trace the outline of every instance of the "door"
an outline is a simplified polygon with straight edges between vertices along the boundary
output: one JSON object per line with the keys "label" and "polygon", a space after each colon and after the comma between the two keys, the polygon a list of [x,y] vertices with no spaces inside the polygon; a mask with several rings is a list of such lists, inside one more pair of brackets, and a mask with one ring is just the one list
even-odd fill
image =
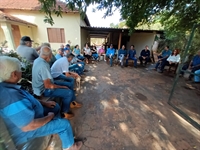
{"label": "door", "polygon": [[18,25],[11,25],[12,28],[12,32],[15,44],[15,47],[18,47],[20,43],[21,36],[20,32],[19,27]]}

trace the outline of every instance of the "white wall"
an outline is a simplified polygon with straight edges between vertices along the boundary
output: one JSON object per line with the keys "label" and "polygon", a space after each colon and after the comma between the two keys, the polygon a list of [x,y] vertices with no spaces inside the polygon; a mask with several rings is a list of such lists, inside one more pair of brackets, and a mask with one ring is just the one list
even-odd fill
{"label": "white wall", "polygon": [[144,33],[140,32],[142,33],[133,33],[130,38],[130,39],[129,43],[128,41],[126,46],[128,50],[129,48],[130,50],[130,46],[133,45],[134,45],[137,52],[137,56],[140,56],[141,49],[142,50],[144,49],[146,45],[148,45],[150,50],[151,50],[151,48],[153,44],[155,35],[157,34],[153,33]]}
{"label": "white wall", "polygon": [[81,47],[79,48],[83,49],[83,48],[85,44],[86,43],[88,43],[86,42],[90,43],[90,39],[88,31],[84,29],[81,29]]}
{"label": "white wall", "polygon": [[[54,15],[52,16],[55,24],[52,26],[49,24],[43,22],[45,15],[37,11],[11,10],[5,10],[4,12],[12,15],[26,21],[37,25],[37,27],[36,28],[32,28],[33,35],[33,39],[35,42],[40,44],[44,42],[48,42],[47,28],[64,28],[65,36],[65,43],[62,44],[64,44],[68,43],[69,39],[71,41],[71,45],[81,44],[80,29],[80,14],[78,13],[64,13],[62,14],[62,18]],[[62,43],[50,43],[53,49],[57,49],[60,45]]]}
{"label": "white wall", "polygon": [[2,28],[1,27],[1,23],[0,26],[0,43],[5,41],[6,39]]}

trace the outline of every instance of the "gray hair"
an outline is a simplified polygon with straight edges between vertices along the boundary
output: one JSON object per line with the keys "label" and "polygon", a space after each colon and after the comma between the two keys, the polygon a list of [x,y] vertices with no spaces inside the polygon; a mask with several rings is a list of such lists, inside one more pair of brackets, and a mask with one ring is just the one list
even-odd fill
{"label": "gray hair", "polygon": [[41,46],[46,46],[51,48],[51,47],[50,43],[45,42],[44,44],[43,42]]}
{"label": "gray hair", "polygon": [[26,41],[20,40],[20,45],[26,45],[27,44]]}
{"label": "gray hair", "polygon": [[71,53],[69,53],[65,56],[68,58],[72,58],[76,56],[75,55]]}
{"label": "gray hair", "polygon": [[40,56],[50,56],[48,55],[52,54],[51,48],[47,46],[42,46],[40,50]]}
{"label": "gray hair", "polygon": [[0,74],[0,82],[3,82],[10,79],[11,75],[12,72],[17,71],[21,71],[21,63],[17,58],[6,56],[0,56],[0,71],[1,69]]}

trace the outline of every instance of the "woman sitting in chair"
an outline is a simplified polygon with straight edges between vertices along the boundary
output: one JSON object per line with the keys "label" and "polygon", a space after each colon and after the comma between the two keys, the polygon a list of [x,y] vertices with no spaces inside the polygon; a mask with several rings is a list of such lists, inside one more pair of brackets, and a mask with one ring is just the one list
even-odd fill
{"label": "woman sitting in chair", "polygon": [[84,55],[85,59],[86,57],[86,63],[88,64],[90,59],[92,56],[91,50],[90,49],[87,43],[86,42],[84,49],[83,47]]}
{"label": "woman sitting in chair", "polygon": [[164,69],[164,68],[166,65],[173,66],[177,65],[179,63],[180,59],[179,50],[177,49],[175,49],[172,53],[167,59],[167,61],[162,61],[161,63],[161,67],[159,72],[162,73]]}

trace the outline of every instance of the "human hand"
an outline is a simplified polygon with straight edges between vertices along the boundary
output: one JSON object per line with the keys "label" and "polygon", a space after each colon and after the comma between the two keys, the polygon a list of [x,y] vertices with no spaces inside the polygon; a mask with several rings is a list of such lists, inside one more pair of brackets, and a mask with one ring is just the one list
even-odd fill
{"label": "human hand", "polygon": [[54,108],[56,106],[56,102],[52,101],[47,101],[45,104],[46,107],[50,108]]}
{"label": "human hand", "polygon": [[47,116],[51,118],[52,120],[54,118],[55,114],[53,112],[49,112]]}

